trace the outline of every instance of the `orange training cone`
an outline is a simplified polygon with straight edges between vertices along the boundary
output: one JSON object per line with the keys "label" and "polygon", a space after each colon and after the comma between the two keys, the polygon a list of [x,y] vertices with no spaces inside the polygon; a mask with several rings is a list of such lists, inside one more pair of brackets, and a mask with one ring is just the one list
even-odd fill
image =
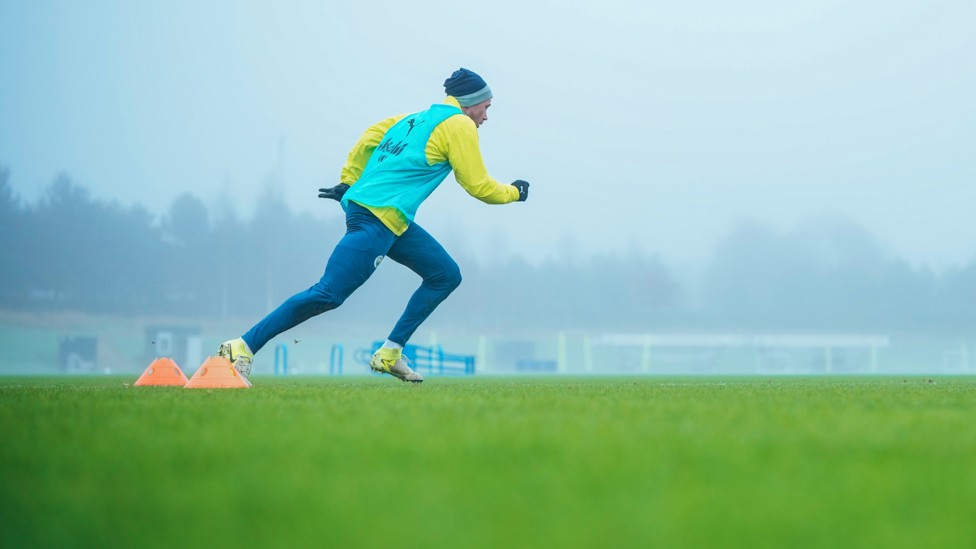
{"label": "orange training cone", "polygon": [[188,381],[185,375],[174,361],[171,358],[161,357],[155,359],[134,384],[136,386],[184,386]]}
{"label": "orange training cone", "polygon": [[185,385],[185,388],[251,388],[251,383],[237,371],[227,358],[220,357],[209,357]]}

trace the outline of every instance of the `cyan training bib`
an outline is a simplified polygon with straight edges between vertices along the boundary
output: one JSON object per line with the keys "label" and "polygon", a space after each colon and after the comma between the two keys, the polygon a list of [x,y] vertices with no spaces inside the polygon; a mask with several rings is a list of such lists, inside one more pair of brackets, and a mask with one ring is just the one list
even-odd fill
{"label": "cyan training bib", "polygon": [[440,184],[453,169],[447,161],[432,165],[428,164],[425,149],[431,134],[438,125],[451,116],[464,113],[459,108],[445,104],[434,104],[427,110],[406,116],[388,130],[368,161],[361,177],[343,196],[342,203],[345,209],[348,200],[370,207],[395,207],[412,223],[419,206]]}

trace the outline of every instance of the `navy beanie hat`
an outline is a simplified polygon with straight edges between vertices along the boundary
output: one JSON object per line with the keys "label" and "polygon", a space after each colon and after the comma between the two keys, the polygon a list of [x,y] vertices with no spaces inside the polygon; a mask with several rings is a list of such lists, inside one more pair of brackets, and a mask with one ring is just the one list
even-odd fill
{"label": "navy beanie hat", "polygon": [[455,97],[461,106],[465,107],[477,104],[492,98],[492,93],[490,89],[483,79],[476,73],[465,68],[460,68],[451,75],[444,83],[445,91],[447,95]]}

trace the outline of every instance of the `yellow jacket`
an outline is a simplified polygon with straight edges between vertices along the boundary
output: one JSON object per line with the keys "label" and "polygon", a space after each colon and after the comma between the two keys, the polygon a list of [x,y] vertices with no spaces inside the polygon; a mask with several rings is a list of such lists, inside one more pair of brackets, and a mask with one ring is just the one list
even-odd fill
{"label": "yellow jacket", "polygon": [[[476,125],[467,115],[459,114],[446,119],[433,130],[425,148],[427,161],[430,165],[447,161],[451,164],[457,182],[472,196],[488,204],[503,204],[518,201],[519,193],[516,187],[498,182],[488,174],[481,155]],[[407,114],[401,114],[384,120],[369,127],[349,153],[341,172],[340,182],[351,186],[359,179],[371,155],[389,129]],[[392,207],[373,207],[364,205],[394,233],[401,236],[410,223],[398,210]],[[460,108],[459,102],[449,95],[443,102]]]}

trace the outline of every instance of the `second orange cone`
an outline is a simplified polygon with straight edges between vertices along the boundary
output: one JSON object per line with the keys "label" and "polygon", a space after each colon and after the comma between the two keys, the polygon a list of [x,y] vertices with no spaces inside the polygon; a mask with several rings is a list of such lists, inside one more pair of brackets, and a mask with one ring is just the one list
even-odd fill
{"label": "second orange cone", "polygon": [[227,359],[222,357],[209,357],[189,380],[185,385],[186,388],[251,388],[251,383],[237,371]]}

